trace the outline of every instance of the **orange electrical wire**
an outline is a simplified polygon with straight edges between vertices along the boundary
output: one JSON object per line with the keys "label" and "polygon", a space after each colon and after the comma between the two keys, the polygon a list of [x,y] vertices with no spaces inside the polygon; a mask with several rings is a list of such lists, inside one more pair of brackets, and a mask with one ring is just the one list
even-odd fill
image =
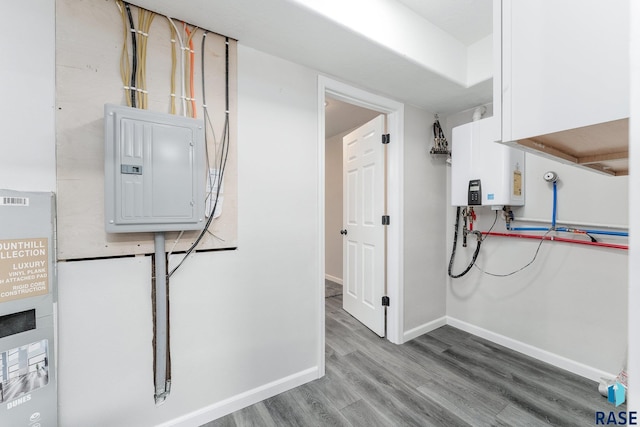
{"label": "orange electrical wire", "polygon": [[[189,79],[191,104],[193,118],[197,118],[196,106],[195,97],[194,72],[195,66],[195,55],[193,45],[194,47],[191,32],[185,23],[184,29],[189,42],[190,62],[190,75]],[[195,28],[194,33],[195,35]]]}

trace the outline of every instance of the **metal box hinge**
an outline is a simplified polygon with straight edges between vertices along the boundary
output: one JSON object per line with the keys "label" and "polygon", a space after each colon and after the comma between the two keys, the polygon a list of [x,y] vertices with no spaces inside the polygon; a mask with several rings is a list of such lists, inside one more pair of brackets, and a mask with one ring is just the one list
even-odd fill
{"label": "metal box hinge", "polygon": [[388,296],[383,296],[382,299],[382,306],[386,307],[390,306],[390,300]]}
{"label": "metal box hinge", "polygon": [[390,225],[390,216],[388,215],[383,215],[382,218],[382,225]]}
{"label": "metal box hinge", "polygon": [[390,142],[390,134],[382,134],[382,144],[389,144]]}

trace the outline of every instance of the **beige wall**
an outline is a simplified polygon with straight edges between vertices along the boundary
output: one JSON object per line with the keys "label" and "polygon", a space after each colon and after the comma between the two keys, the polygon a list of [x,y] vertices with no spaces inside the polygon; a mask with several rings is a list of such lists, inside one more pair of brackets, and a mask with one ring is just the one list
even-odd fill
{"label": "beige wall", "polygon": [[343,228],[342,219],[343,204],[342,195],[342,137],[349,132],[345,131],[326,140],[325,149],[325,274],[328,279],[342,284],[342,266],[343,260],[342,235],[338,232]]}
{"label": "beige wall", "polygon": [[325,148],[325,266],[326,279],[342,284],[342,251],[343,239],[339,231],[344,228],[343,220],[342,171],[343,167],[342,160],[342,138],[350,132],[381,114],[375,111],[349,104],[332,98],[327,109],[325,128],[326,135]]}

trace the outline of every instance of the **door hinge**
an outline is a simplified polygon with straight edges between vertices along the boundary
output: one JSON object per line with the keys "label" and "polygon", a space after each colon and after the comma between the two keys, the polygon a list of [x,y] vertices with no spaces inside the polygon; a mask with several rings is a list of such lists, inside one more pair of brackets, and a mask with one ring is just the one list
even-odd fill
{"label": "door hinge", "polygon": [[382,134],[382,144],[389,144],[390,142],[390,134]]}
{"label": "door hinge", "polygon": [[390,216],[388,215],[383,215],[382,218],[382,225],[390,225]]}
{"label": "door hinge", "polygon": [[388,307],[389,305],[390,307],[390,300],[388,296],[383,296],[382,299],[382,306]]}

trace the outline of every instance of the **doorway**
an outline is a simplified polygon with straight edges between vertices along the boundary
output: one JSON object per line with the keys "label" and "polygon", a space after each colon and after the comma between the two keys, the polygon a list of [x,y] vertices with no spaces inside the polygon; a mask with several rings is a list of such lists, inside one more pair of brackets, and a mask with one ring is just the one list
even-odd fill
{"label": "doorway", "polygon": [[384,308],[381,304],[382,295],[386,295],[384,274],[386,265],[384,246],[385,231],[380,219],[385,212],[384,161],[385,146],[381,142],[386,117],[378,112],[350,104],[327,96],[325,102],[325,132],[326,136],[325,159],[325,297],[340,296],[343,302],[343,309],[381,337],[385,335]]}
{"label": "doorway", "polygon": [[339,232],[343,227],[343,209],[342,154],[343,150],[342,139],[349,131],[359,127],[381,113],[341,101],[337,99],[327,96],[325,100],[325,279],[339,285],[343,285],[342,269],[343,258],[342,253],[343,237]]}
{"label": "doorway", "polygon": [[[385,114],[387,118],[387,132],[392,136],[387,151],[387,212],[391,220],[387,228],[387,292],[390,302],[387,312],[387,340],[397,344],[402,344],[403,301],[402,296],[402,240],[403,230],[402,211],[403,177],[402,173],[404,108],[403,104],[321,76],[319,80],[318,104],[319,120],[319,129],[320,189],[321,247],[319,253],[322,276],[320,280],[321,287],[320,310],[320,342],[318,347],[320,364],[320,375],[324,375],[325,327],[324,317],[325,273],[331,278],[342,279],[336,274],[334,258],[328,259],[325,249],[337,243],[328,241],[334,236],[327,234],[333,231],[333,225],[324,223],[332,220],[327,217],[327,208],[335,212],[336,207],[325,203],[325,193],[329,184],[325,182],[327,175],[327,162],[325,130],[326,120],[325,102],[340,102],[354,108],[367,111],[373,115]],[[341,249],[341,241],[338,227],[338,240]],[[339,211],[341,216],[341,206]]]}

